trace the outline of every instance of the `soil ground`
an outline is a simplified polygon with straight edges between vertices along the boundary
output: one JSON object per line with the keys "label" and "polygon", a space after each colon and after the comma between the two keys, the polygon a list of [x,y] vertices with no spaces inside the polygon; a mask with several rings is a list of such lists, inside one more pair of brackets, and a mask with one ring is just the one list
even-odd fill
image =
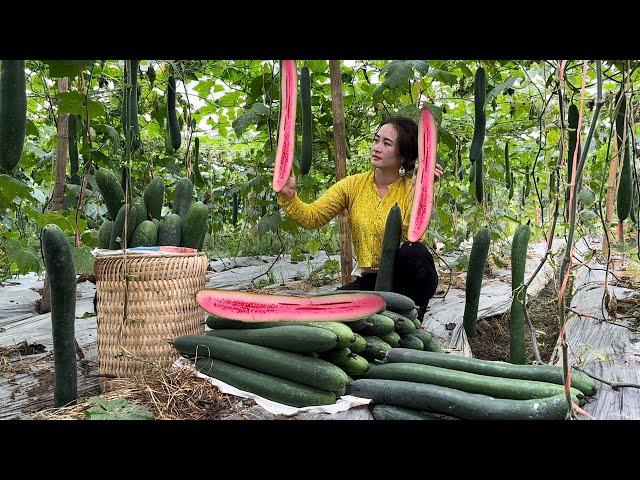
{"label": "soil ground", "polygon": [[[537,340],[541,358],[545,364],[549,362],[559,334],[559,322],[557,310],[557,291],[552,278],[540,293],[534,298],[530,298],[527,304],[528,315],[534,327],[538,331]],[[470,346],[475,358],[488,360],[509,361],[509,343],[510,339],[509,324],[509,312],[505,314],[481,320],[477,326],[477,334],[469,340]],[[536,359],[533,353],[530,330],[525,323],[525,342],[527,363],[531,363]],[[567,298],[567,305],[571,299]],[[567,290],[570,291],[571,284]]]}

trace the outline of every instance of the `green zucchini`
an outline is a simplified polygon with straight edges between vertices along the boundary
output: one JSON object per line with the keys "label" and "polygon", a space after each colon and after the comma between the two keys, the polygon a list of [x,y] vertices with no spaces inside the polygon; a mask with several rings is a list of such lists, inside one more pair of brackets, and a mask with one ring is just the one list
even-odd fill
{"label": "green zucchini", "polygon": [[[472,164],[481,163],[482,161],[483,146],[485,138],[486,124],[485,102],[486,98],[486,76],[485,71],[482,67],[478,67],[475,73],[474,84],[474,131],[469,153],[470,153],[470,160]],[[477,170],[474,175],[478,176]]]}
{"label": "green zucchini", "polygon": [[176,338],[173,343],[175,348],[184,355],[218,359],[260,372],[330,391],[338,391],[344,387],[347,381],[347,375],[339,368],[329,362],[300,354],[282,351],[258,345],[254,345],[208,335],[189,335]]}
{"label": "green zucchini", "polygon": [[169,213],[161,220],[158,228],[157,245],[166,245],[179,246],[181,242],[182,219],[179,214]]}
{"label": "green zucchini", "polygon": [[[382,296],[385,301],[386,307],[387,310],[395,312],[405,312],[416,308],[415,302],[409,297],[395,292],[387,291],[374,291],[375,294]],[[371,291],[361,290],[350,290],[350,292],[357,292],[372,293]],[[336,293],[341,293],[341,290]]]}
{"label": "green zucchini", "polygon": [[[363,357],[357,354],[350,353],[347,357],[338,363],[336,363],[347,375],[352,376],[359,376],[365,374],[369,367],[369,362]],[[346,391],[346,385],[345,387],[345,392],[341,393],[342,396]]]}
{"label": "green zucchini", "polygon": [[531,228],[527,225],[521,225],[515,232],[512,242],[511,258],[512,280],[512,301],[510,313],[510,362],[516,364],[524,364],[526,360],[525,357],[525,342],[524,333],[525,313],[524,308],[526,300],[524,288],[524,277],[526,262],[526,257]]}
{"label": "green zucchini", "polygon": [[416,330],[417,328],[413,321],[401,315],[390,311],[386,310],[382,312],[381,311],[381,315],[387,316],[394,321],[394,329],[400,336],[404,336],[408,335]]}
{"label": "green zucchini", "polygon": [[106,220],[101,226],[98,235],[98,247],[102,249],[109,249],[109,244],[112,230],[114,222],[110,221],[111,220]]}
{"label": "green zucchini", "polygon": [[566,398],[564,394],[557,395],[542,399],[524,400],[498,399],[484,395],[464,392],[447,387],[418,383],[392,380],[370,379],[358,379],[348,385],[347,393],[356,397],[369,398],[378,403],[419,410],[426,410],[438,412],[469,420],[563,420],[569,411]]}
{"label": "green zucchini", "polygon": [[77,398],[77,369],[75,340],[76,282],[76,274],[73,257],[69,243],[62,229],[56,225],[50,224],[44,227],[41,233],[41,249],[47,275],[50,281],[51,297],[51,310],[54,362],[54,407],[60,407],[75,403]]}
{"label": "green zucchini", "polygon": [[192,204],[193,192],[193,184],[190,179],[185,177],[181,179],[176,183],[175,190],[175,195],[172,209],[172,213],[177,214],[184,220]]}
{"label": "green zucchini", "polygon": [[505,182],[506,188],[508,191],[511,187],[512,177],[510,169],[509,148],[508,140],[505,144],[504,159],[505,157]]}
{"label": "green zucchini", "polygon": [[127,218],[127,248],[130,247],[131,238],[135,230],[137,218],[136,215],[137,209],[133,209],[130,205],[125,209],[126,205],[122,205],[115,219],[110,238],[109,248],[113,250],[124,248],[124,243],[125,211]]}
{"label": "green zucchini", "polygon": [[631,152],[629,146],[631,142],[628,133],[625,140],[625,130],[628,130],[625,119],[627,99],[625,93],[619,92],[621,96],[620,106],[616,116],[616,134],[618,145],[619,158],[622,158],[622,166],[617,194],[617,199],[616,210],[619,221],[622,222],[629,216],[631,210],[632,196],[633,191],[632,182]]}
{"label": "green zucchini", "polygon": [[349,350],[350,348],[351,352],[356,354],[360,353],[364,351],[366,346],[366,341],[363,336],[359,334],[354,332],[354,340],[349,346]]}
{"label": "green zucchini", "polygon": [[207,225],[209,217],[209,208],[203,202],[199,201],[193,204],[190,208],[182,223],[181,238],[181,246],[184,247],[196,248],[198,251],[202,251],[207,230]]}
{"label": "green zucchini", "polygon": [[424,350],[424,345],[422,341],[417,337],[410,334],[401,336],[400,343],[400,347],[403,348],[418,350]]}
{"label": "green zucchini", "polygon": [[206,375],[220,380],[239,389],[247,391],[276,402],[295,407],[303,407],[317,405],[328,405],[336,403],[336,397],[334,393],[315,388],[291,381],[231,364],[220,360],[200,359],[195,362],[197,370]]}
{"label": "green zucchini", "polygon": [[21,158],[25,141],[27,104],[26,89],[25,60],[2,60],[0,66],[0,173],[11,174]]}
{"label": "green zucchini", "polygon": [[378,404],[373,407],[371,411],[374,418],[374,420],[433,420],[433,417],[422,412],[415,410],[397,407],[390,405],[386,405]]}
{"label": "green zucchini", "polygon": [[107,208],[108,214],[110,220],[115,220],[118,213],[124,202],[125,194],[116,176],[111,172],[106,169],[102,168],[95,173],[95,179],[99,190],[102,196],[104,202]]}
{"label": "green zucchini", "polygon": [[339,366],[342,362],[346,361],[346,360],[351,352],[349,348],[336,348],[323,352],[320,356],[320,358]]}
{"label": "green zucchini", "polygon": [[68,148],[70,167],[70,184],[80,185],[80,179],[78,174],[79,168],[78,156],[77,133],[77,115],[70,114],[68,120]]}
{"label": "green zucchini", "polygon": [[312,159],[312,148],[313,144],[312,125],[311,94],[311,86],[309,70],[306,66],[301,69],[300,84],[300,88],[301,112],[302,116],[301,120],[302,128],[302,147],[300,161],[300,171],[301,175],[306,175],[310,170]]}
{"label": "green zucchini", "polygon": [[385,342],[378,337],[374,336],[364,336],[366,341],[366,345],[365,349],[362,353],[362,355],[369,360],[384,360],[388,353],[392,348],[389,344]]}
{"label": "green zucchini", "polygon": [[131,242],[129,246],[130,248],[141,246],[155,246],[157,238],[157,228],[154,222],[149,220],[144,220],[137,226],[131,238]]}
{"label": "green zucchini", "polygon": [[213,315],[209,315],[206,320],[207,326],[212,329],[260,329],[288,325],[294,325],[305,326],[324,329],[333,332],[338,338],[338,342],[334,348],[349,348],[356,339],[355,335],[348,325],[340,322],[320,322],[316,321],[310,322],[299,321],[275,322],[245,322],[217,317]]}
{"label": "green zucchini", "polygon": [[379,266],[374,289],[376,291],[393,291],[396,259],[402,238],[402,216],[400,208],[397,203],[390,209],[387,217],[385,227]]}
{"label": "green zucchini", "polygon": [[151,214],[152,218],[161,219],[162,206],[164,202],[165,188],[164,182],[159,178],[155,177],[147,186],[144,192],[144,203],[148,212]]}
{"label": "green zucchini", "polygon": [[381,336],[394,331],[395,324],[393,320],[387,316],[380,314],[373,314],[368,317],[368,324],[361,331],[362,335],[368,335]]}
{"label": "green zucchini", "polygon": [[478,307],[483,276],[490,243],[490,234],[488,228],[483,228],[474,236],[470,255],[466,280],[465,299],[465,306],[463,318],[463,322],[466,334],[470,337],[474,337],[476,328]]}
{"label": "green zucchini", "polygon": [[[362,378],[395,380],[443,386],[466,392],[487,395],[495,398],[524,400],[538,398],[544,398],[564,394],[564,386],[558,384],[536,381],[482,375],[439,367],[412,363],[388,363],[372,366]],[[570,392],[584,404],[584,395],[578,389],[572,388]]]}
{"label": "green zucchini", "polygon": [[[387,363],[417,363],[490,376],[539,381],[564,385],[563,367],[555,365],[516,365],[506,362],[484,360],[449,354],[424,351],[423,352],[406,349],[393,349],[387,356]],[[594,395],[596,391],[595,381],[583,373],[572,369],[571,373],[572,381],[572,386],[588,396]]]}
{"label": "green zucchini", "polygon": [[176,82],[174,76],[169,76],[167,88],[167,107],[168,129],[172,147],[175,152],[180,148],[181,142],[180,126],[178,120],[176,110]]}
{"label": "green zucchini", "polygon": [[396,348],[400,347],[401,339],[400,335],[397,332],[393,331],[384,335],[380,335],[379,338],[390,345],[392,348]]}
{"label": "green zucchini", "polygon": [[206,184],[202,176],[200,171],[199,148],[199,137],[195,137],[194,142],[194,153],[192,162],[193,164],[193,181],[195,185],[201,188]]}

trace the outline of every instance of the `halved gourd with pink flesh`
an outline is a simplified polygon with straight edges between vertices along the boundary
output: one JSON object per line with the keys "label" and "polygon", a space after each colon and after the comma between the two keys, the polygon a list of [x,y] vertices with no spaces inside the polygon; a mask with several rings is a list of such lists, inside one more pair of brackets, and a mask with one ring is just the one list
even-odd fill
{"label": "halved gourd with pink flesh", "polygon": [[408,241],[413,242],[419,241],[426,230],[431,216],[433,203],[433,190],[436,160],[437,138],[437,128],[432,113],[425,107],[420,114],[418,136],[418,162],[414,194],[413,202],[408,232]]}
{"label": "halved gourd with pink flesh", "polygon": [[228,319],[249,322],[284,321],[351,321],[361,319],[385,310],[385,301],[381,296],[373,293],[349,293],[322,295],[309,297],[260,294],[247,292],[217,289],[204,289],[197,292],[196,301],[204,310],[213,315]]}
{"label": "halved gourd with pink flesh", "polygon": [[276,153],[272,185],[274,190],[278,192],[283,188],[289,177],[293,163],[295,139],[295,128],[297,97],[297,72],[295,60],[283,60],[281,74],[281,97],[279,131],[277,149]]}

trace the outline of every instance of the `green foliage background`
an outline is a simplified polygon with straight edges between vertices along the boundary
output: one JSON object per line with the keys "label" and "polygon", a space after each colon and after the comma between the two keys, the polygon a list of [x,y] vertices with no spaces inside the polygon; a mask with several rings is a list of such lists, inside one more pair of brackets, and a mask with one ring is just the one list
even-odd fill
{"label": "green foliage background", "polygon": [[[553,197],[549,190],[550,177],[557,165],[561,145],[566,155],[566,134],[562,140],[555,60],[352,60],[341,64],[348,149],[347,174],[368,170],[370,146],[376,125],[388,114],[403,114],[417,119],[420,108],[429,105],[438,122],[438,153],[445,165],[445,178],[437,184],[437,199],[426,242],[441,241],[447,250],[453,250],[482,226],[489,226],[494,241],[509,238],[520,222],[531,220],[534,240],[548,231]],[[133,195],[141,194],[151,178],[161,177],[167,186],[166,202],[172,204],[174,183],[183,176],[193,176],[193,139],[199,136],[202,182],[195,180],[197,197],[211,207],[210,229],[205,243],[209,256],[268,254],[284,249],[296,257],[323,249],[335,253],[340,246],[335,221],[317,231],[304,231],[282,215],[270,183],[278,132],[280,81],[278,60],[140,60],[138,104],[142,148],[130,155]],[[91,249],[97,245],[97,231],[107,212],[94,180],[95,167],[111,169],[118,177],[126,159],[125,138],[121,123],[122,98],[126,89],[123,60],[89,60],[55,61],[27,60],[27,136],[21,161],[12,176],[0,175],[0,278],[42,270],[38,244],[39,230],[49,222],[61,226],[72,242],[77,235],[81,244],[74,252],[79,273],[91,272]],[[327,60],[298,60],[298,68],[306,65],[311,71],[313,126],[313,161],[310,175],[298,177],[299,195],[311,202],[335,181],[335,173],[329,64]],[[582,184],[596,193],[596,203],[582,204],[581,230],[598,229],[597,208],[611,153],[608,148],[614,98],[622,78],[623,61],[604,61],[604,106],[590,150]],[[58,142],[54,117],[61,112],[79,115],[79,165],[89,184],[79,205],[80,186],[67,183],[64,210],[51,212],[49,202],[54,183],[53,156]],[[487,72],[487,128],[484,146],[486,206],[477,203],[469,179],[468,151],[473,133],[474,116],[473,93],[474,72],[481,64]],[[176,153],[166,142],[166,87],[169,74],[177,78],[177,107],[182,134],[182,147]],[[579,105],[583,61],[569,61],[566,70],[565,111],[571,101]],[[590,125],[595,93],[595,66],[589,62],[582,135]],[[504,176],[504,142],[509,141],[511,166],[515,181],[514,196],[509,201]],[[632,92],[638,83],[637,61],[625,62]],[[231,225],[232,194],[239,193],[240,211],[238,225]],[[558,171],[562,201],[567,182],[566,164]],[[69,76],[69,92],[58,93],[57,79]],[[529,196],[522,198],[526,174],[533,171]],[[296,155],[300,150],[300,118],[298,114]],[[637,117],[635,112],[631,132],[635,142]],[[636,99],[630,94],[632,110],[638,112]]]}

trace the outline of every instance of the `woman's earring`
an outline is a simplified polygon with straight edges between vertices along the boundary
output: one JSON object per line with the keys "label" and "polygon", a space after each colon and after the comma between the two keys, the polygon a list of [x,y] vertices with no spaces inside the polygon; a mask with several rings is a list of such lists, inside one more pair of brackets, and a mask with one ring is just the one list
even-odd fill
{"label": "woman's earring", "polygon": [[404,177],[406,172],[403,166],[402,165],[399,169],[399,175]]}

